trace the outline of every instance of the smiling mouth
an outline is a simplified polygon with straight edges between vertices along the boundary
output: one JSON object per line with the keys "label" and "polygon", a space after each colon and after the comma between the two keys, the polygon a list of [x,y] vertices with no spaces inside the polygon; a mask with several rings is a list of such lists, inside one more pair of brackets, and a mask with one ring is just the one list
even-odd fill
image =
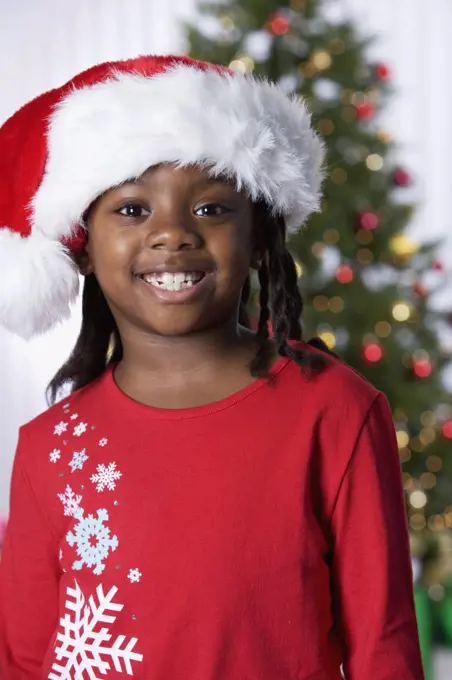
{"label": "smiling mouth", "polygon": [[196,286],[206,276],[206,272],[200,271],[195,272],[179,272],[171,273],[167,272],[161,273],[152,273],[140,275],[140,278],[146,283],[158,289],[170,291],[179,291]]}

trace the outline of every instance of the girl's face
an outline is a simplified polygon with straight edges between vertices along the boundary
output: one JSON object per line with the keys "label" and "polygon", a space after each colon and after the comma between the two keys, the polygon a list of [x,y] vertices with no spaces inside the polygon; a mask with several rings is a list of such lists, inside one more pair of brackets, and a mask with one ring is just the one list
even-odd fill
{"label": "girl's face", "polygon": [[165,336],[178,336],[224,324],[236,316],[242,288],[253,260],[257,258],[253,229],[253,205],[246,196],[236,191],[232,184],[210,178],[206,171],[193,167],[178,169],[170,164],[151,168],[139,179],[109,191],[95,203],[88,218],[89,236],[86,254],[82,260],[81,273],[94,273],[105,296],[121,332],[133,329]]}

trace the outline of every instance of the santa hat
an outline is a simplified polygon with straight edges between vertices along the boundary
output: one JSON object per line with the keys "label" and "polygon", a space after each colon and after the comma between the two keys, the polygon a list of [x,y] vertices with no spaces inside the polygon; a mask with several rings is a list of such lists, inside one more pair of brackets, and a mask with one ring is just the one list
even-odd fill
{"label": "santa hat", "polygon": [[25,339],[47,330],[67,316],[77,295],[79,278],[74,256],[86,240],[82,217],[92,202],[105,191],[142,174],[151,166],[165,162],[203,165],[211,174],[229,177],[255,201],[264,199],[274,213],[284,216],[288,232],[299,230],[311,212],[319,209],[322,174],[323,144],[311,127],[310,117],[301,98],[287,96],[276,84],[247,75],[233,73],[224,68],[183,57],[144,56],[132,60],[100,64],[78,75],[63,86],[47,92],[25,105],[0,128],[0,323]]}

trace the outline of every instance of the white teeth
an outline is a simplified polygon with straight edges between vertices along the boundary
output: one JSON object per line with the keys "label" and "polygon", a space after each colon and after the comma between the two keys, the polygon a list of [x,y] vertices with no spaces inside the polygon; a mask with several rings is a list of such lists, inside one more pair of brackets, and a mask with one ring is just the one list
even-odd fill
{"label": "white teeth", "polygon": [[161,274],[146,274],[142,276],[144,281],[149,284],[162,289],[172,291],[177,291],[192,286],[203,278],[203,273],[199,272],[178,272],[173,274],[166,272]]}

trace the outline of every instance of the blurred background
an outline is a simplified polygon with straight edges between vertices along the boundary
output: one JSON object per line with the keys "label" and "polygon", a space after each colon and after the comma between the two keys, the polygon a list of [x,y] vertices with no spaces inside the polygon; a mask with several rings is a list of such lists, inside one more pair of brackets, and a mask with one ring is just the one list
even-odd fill
{"label": "blurred background", "polygon": [[[452,29],[452,2],[443,0],[399,0],[241,0],[216,0],[208,4],[191,0],[82,0],[73,2],[54,0],[0,0],[1,72],[0,124],[29,99],[63,82],[94,63],[131,57],[144,53],[182,53],[228,65],[235,70],[269,76],[288,91],[304,94],[313,112],[316,126],[329,148],[323,210],[290,245],[298,266],[299,282],[306,302],[305,335],[320,335],[326,343],[387,395],[393,412],[404,475],[419,624],[427,680],[446,680],[452,677],[452,222],[450,210],[452,131],[448,106],[452,106],[452,53],[448,46]],[[54,332],[27,343],[0,329],[0,515],[6,522],[9,480],[19,426],[46,408],[45,387],[70,352],[78,331],[81,310],[76,304],[72,318]]]}

